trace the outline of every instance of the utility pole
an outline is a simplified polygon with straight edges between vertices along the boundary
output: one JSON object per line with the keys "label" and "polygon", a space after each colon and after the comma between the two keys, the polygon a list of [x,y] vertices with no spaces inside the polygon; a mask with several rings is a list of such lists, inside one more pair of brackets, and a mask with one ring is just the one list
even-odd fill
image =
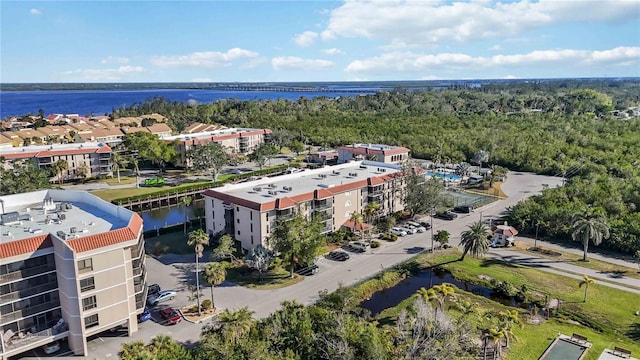
{"label": "utility pole", "polygon": [[537,250],[537,242],[538,236],[539,222],[536,222],[535,226],[536,226],[535,238],[534,243],[534,249]]}
{"label": "utility pole", "polygon": [[435,209],[436,208],[432,208],[431,211],[430,216],[430,220],[431,228],[430,226],[431,236],[431,251],[433,254],[434,248],[434,235],[433,230],[434,232],[433,221],[433,217]]}

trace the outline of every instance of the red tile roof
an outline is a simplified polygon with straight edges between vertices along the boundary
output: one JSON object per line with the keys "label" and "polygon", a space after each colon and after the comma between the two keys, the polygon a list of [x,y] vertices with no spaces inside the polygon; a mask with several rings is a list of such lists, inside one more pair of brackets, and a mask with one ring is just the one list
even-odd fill
{"label": "red tile roof", "polygon": [[402,147],[394,147],[382,149],[382,150],[378,149],[374,149],[366,147],[360,147],[351,145],[349,146],[342,146],[338,148],[341,150],[345,150],[349,151],[353,153],[364,154],[374,154],[393,155],[407,153],[410,151],[408,148]]}
{"label": "red tile roof", "polygon": [[26,253],[32,253],[38,250],[47,248],[52,247],[52,243],[49,235],[41,235],[33,237],[19,240],[0,244],[0,258],[2,259]]}
{"label": "red tile roof", "polygon": [[2,156],[8,159],[16,159],[48,157],[53,156],[71,155],[78,154],[103,153],[108,153],[112,152],[111,148],[107,145],[96,148],[88,148],[68,149],[52,150],[28,151],[30,147],[24,147],[24,152],[7,153]]}

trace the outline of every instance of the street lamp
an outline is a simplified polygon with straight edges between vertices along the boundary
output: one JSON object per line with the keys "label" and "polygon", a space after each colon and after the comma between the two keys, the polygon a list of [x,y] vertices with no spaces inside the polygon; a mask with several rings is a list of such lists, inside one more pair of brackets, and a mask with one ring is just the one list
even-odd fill
{"label": "street lamp", "polygon": [[534,249],[537,250],[537,242],[538,236],[539,222],[536,222],[535,226],[536,226],[535,238],[534,243]]}

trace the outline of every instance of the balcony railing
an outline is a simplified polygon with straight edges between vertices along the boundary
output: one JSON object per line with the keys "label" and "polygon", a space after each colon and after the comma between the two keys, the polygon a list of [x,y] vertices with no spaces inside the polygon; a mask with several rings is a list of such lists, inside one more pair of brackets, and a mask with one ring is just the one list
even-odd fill
{"label": "balcony railing", "polygon": [[41,341],[53,337],[58,338],[62,338],[68,335],[68,326],[65,322],[64,324],[33,333],[28,332],[22,335],[19,333],[13,336],[10,340],[5,342],[5,350],[10,351],[25,346],[29,345],[35,342]]}
{"label": "balcony railing", "polygon": [[317,210],[327,210],[332,208],[333,206],[334,205],[330,202],[328,202],[320,203],[316,202],[314,205],[314,209]]}
{"label": "balcony railing", "polygon": [[145,269],[144,264],[140,263],[137,267],[135,265],[133,268],[133,274],[134,276],[138,276],[142,274],[143,273]]}
{"label": "balcony railing", "polygon": [[12,281],[18,280],[32,276],[47,273],[45,272],[50,272],[55,270],[55,264],[48,264],[46,265],[42,265],[26,269],[16,271],[1,275],[0,276],[0,284]]}
{"label": "balcony railing", "polygon": [[32,315],[38,313],[54,309],[60,307],[60,304],[58,300],[24,308],[10,313],[2,313],[0,316],[0,321],[3,323],[8,321],[12,321]]}
{"label": "balcony railing", "polygon": [[10,301],[28,297],[33,295],[51,290],[55,290],[58,286],[56,281],[53,281],[42,285],[32,286],[24,289],[18,290],[8,293],[4,293],[0,295],[0,305]]}

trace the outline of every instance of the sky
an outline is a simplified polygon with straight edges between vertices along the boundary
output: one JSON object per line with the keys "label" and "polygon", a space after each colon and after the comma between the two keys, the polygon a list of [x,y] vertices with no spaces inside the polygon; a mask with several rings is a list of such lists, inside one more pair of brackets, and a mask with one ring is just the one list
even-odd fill
{"label": "sky", "polygon": [[0,0],[0,83],[38,82],[276,82],[544,78],[601,77],[640,77],[640,0],[574,0],[502,1],[480,0],[462,1],[394,0],[372,1],[35,1]]}

